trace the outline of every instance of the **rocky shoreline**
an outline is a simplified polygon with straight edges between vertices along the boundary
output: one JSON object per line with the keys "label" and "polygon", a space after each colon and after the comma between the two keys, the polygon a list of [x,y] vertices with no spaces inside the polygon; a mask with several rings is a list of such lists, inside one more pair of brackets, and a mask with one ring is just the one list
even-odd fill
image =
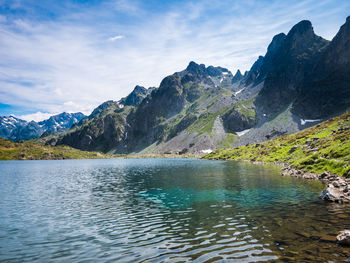
{"label": "rocky shoreline", "polygon": [[350,203],[350,178],[344,178],[335,174],[325,171],[323,173],[319,174],[311,172],[307,172],[302,170],[293,168],[290,164],[279,162],[271,162],[273,163],[266,162],[262,162],[246,160],[249,162],[256,164],[269,164],[275,165],[281,167],[282,176],[286,175],[304,179],[319,180],[323,182],[327,187],[325,190],[323,190],[319,196],[320,199],[327,201],[339,203]]}
{"label": "rocky shoreline", "polygon": [[286,175],[293,176],[299,178],[318,180],[322,181],[327,187],[326,189],[322,191],[319,197],[324,200],[333,202],[342,203],[350,203],[350,178],[344,178],[332,173],[324,171],[323,173],[319,174],[309,172],[305,172],[301,170],[293,168],[289,165],[282,168],[282,175]]}

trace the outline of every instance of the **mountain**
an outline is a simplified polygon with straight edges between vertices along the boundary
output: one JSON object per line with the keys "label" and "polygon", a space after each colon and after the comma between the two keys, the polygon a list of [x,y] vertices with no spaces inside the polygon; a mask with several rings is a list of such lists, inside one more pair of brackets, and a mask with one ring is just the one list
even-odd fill
{"label": "mountain", "polygon": [[185,70],[165,77],[157,88],[146,88],[138,86],[126,97],[118,101],[109,101],[102,104],[94,110],[90,116],[56,138],[50,144],[66,144],[79,149],[115,153],[203,153],[220,148],[244,145],[249,143],[260,142],[302,130],[349,109],[350,103],[350,75],[349,54],[350,22],[349,17],[331,42],[315,34],[311,22],[304,20],[295,25],[287,34],[281,33],[273,37],[265,55],[258,58],[249,71],[243,74],[238,70],[234,76],[228,69],[189,62]]}
{"label": "mountain", "polygon": [[316,35],[315,35],[310,21],[304,20],[295,25],[285,37],[283,34],[276,35],[269,46],[260,70],[261,75],[259,79],[264,79],[264,85],[257,98],[256,105],[266,112],[270,112],[274,113],[279,111],[284,107],[292,103],[297,95],[297,88],[304,79],[306,74],[316,62],[323,50],[330,42]]}
{"label": "mountain", "polygon": [[12,133],[28,124],[28,122],[20,119],[13,116],[0,116],[0,137],[13,140]]}
{"label": "mountain", "polygon": [[313,66],[310,73],[305,79],[300,88],[299,94],[293,106],[293,111],[297,114],[305,118],[321,118],[327,116],[336,114],[349,108],[350,100],[350,17],[348,17],[345,24],[341,27],[339,31],[328,46],[323,51],[317,62]]}
{"label": "mountain", "polygon": [[244,77],[241,73],[239,69],[238,69],[236,73],[232,79],[232,84],[240,82],[243,78]]}
{"label": "mountain", "polygon": [[52,116],[48,119],[40,122],[38,122],[38,125],[43,128],[46,132],[50,134],[62,131],[70,128],[75,124],[82,120],[82,119],[86,117],[83,113],[80,112],[76,113],[69,113],[63,112],[63,113],[56,115]]}
{"label": "mountain", "polygon": [[131,93],[126,97],[120,100],[120,103],[125,106],[136,106],[145,98],[148,93],[148,90],[145,88],[141,86],[137,85]]}
{"label": "mountain", "polygon": [[25,140],[32,139],[51,134],[64,131],[70,128],[87,116],[81,113],[67,113],[65,112],[60,114],[53,116],[46,120],[39,122],[32,121],[28,122],[24,120],[19,119],[13,116],[0,116],[0,137],[14,141]]}
{"label": "mountain", "polygon": [[[158,152],[174,152],[183,150],[182,145],[173,146],[173,140],[187,136],[183,130],[190,129],[196,130],[187,141],[197,141],[197,146],[193,143],[192,148],[201,151],[203,146],[209,148],[215,145],[217,139],[210,136],[206,133],[207,125],[206,120],[215,121],[219,114],[227,109],[234,103],[234,91],[230,90],[233,75],[225,68],[200,65],[191,61],[186,69],[164,78],[159,87],[152,89],[142,101],[136,106],[125,103],[125,99],[119,102],[103,104],[97,108],[104,108],[97,115],[89,116],[83,125],[72,129],[58,138],[57,144],[66,144],[80,149],[108,151],[122,153],[139,152],[155,143],[160,147]],[[225,134],[219,117],[216,123],[220,128],[220,133]]]}

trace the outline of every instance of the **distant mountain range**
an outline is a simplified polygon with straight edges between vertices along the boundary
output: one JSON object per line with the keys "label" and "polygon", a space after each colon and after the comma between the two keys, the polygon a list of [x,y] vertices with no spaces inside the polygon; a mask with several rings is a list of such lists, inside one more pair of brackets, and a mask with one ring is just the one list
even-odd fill
{"label": "distant mountain range", "polygon": [[67,113],[65,112],[60,114],[53,116],[46,120],[38,122],[33,121],[29,122],[12,116],[0,116],[0,137],[11,140],[15,141],[32,139],[51,134],[64,131],[70,128],[87,116],[81,113]]}
{"label": "distant mountain range", "polygon": [[159,87],[147,89],[137,85],[129,96],[118,101],[107,101],[94,110],[92,114],[68,131],[46,141],[47,144],[55,145],[66,144],[79,149],[118,153],[207,153],[215,149],[242,145],[271,139],[282,135],[296,132],[348,110],[350,106],[350,16],[331,42],[314,33],[311,22],[305,20],[298,23],[286,34],[282,33],[273,37],[265,55],[258,58],[249,71],[242,74],[239,70],[234,74],[225,68],[209,66],[190,62],[186,69],[164,78]]}

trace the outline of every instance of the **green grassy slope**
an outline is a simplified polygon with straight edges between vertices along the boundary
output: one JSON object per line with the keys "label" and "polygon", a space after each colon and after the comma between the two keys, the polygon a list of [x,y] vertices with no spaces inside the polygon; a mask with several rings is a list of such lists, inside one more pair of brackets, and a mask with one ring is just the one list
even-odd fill
{"label": "green grassy slope", "polygon": [[88,159],[105,158],[109,158],[113,157],[113,156],[100,153],[96,152],[90,152],[82,151],[66,146],[44,146],[36,143],[30,142],[15,143],[11,141],[0,138],[0,160],[33,160],[56,159]]}
{"label": "green grassy slope", "polygon": [[298,169],[319,173],[326,171],[343,176],[349,176],[350,170],[350,112],[324,122],[308,129],[294,134],[282,136],[277,139],[258,144],[253,144],[230,149],[224,149],[216,151],[203,157],[203,158],[208,159],[237,160],[248,160],[266,162],[281,162],[289,164]]}

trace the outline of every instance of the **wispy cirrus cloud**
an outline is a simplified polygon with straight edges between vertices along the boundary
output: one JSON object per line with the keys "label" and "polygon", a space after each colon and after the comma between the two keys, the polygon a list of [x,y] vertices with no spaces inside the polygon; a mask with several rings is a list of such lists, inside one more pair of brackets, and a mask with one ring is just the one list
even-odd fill
{"label": "wispy cirrus cloud", "polygon": [[114,41],[124,38],[124,36],[122,35],[116,35],[116,36],[108,38],[109,41]]}
{"label": "wispy cirrus cloud", "polygon": [[256,0],[240,1],[155,1],[140,1],[114,0],[81,4],[65,0],[58,5],[55,1],[39,2],[28,0],[24,2],[19,1],[16,8],[23,8],[23,13],[11,12],[2,12],[0,21],[0,102],[24,110],[22,115],[36,113],[51,113],[81,111],[87,114],[102,102],[111,99],[117,100],[129,93],[135,85],[158,86],[163,77],[185,68],[191,59],[200,63],[224,66],[233,71],[238,69],[247,70],[259,55],[263,55],[266,51],[267,45],[275,34],[288,31],[293,25],[303,19],[308,19],[313,22],[316,33],[330,40],[344,22],[347,15],[346,10],[350,10],[350,2],[346,0],[333,1],[325,0],[260,1]]}
{"label": "wispy cirrus cloud", "polygon": [[142,11],[139,5],[138,1],[122,0],[116,0],[111,2],[115,9],[121,12],[132,14],[136,14]]}

